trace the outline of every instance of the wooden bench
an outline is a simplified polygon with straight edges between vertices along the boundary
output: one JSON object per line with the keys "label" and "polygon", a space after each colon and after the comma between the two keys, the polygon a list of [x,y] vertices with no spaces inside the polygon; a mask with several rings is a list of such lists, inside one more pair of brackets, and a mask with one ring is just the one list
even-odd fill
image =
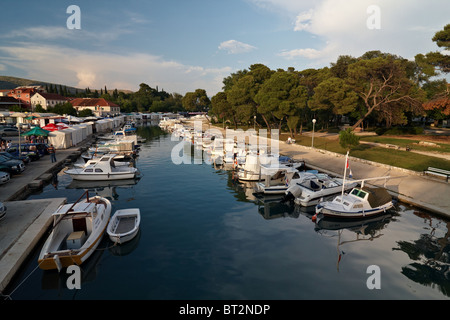
{"label": "wooden bench", "polygon": [[445,178],[447,182],[449,181],[450,173],[450,171],[445,170],[437,168],[432,167],[428,167],[428,169],[423,172],[426,174],[428,174],[437,176]]}

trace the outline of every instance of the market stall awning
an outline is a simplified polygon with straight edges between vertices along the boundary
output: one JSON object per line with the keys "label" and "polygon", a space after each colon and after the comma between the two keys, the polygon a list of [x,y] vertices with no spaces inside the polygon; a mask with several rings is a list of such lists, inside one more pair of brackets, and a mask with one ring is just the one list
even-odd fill
{"label": "market stall awning", "polygon": [[35,127],[30,130],[20,135],[23,136],[33,136],[31,135],[38,136],[49,136],[47,135],[51,132],[48,130],[46,130],[39,127]]}

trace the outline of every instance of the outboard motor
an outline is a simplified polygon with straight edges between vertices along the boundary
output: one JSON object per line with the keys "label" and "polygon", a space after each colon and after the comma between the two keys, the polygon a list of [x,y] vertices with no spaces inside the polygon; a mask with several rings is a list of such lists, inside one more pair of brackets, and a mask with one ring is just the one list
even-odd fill
{"label": "outboard motor", "polygon": [[285,191],[285,194],[283,200],[283,201],[287,202],[288,201],[292,201],[296,198],[301,196],[302,192],[301,188],[296,184],[295,184],[291,186]]}

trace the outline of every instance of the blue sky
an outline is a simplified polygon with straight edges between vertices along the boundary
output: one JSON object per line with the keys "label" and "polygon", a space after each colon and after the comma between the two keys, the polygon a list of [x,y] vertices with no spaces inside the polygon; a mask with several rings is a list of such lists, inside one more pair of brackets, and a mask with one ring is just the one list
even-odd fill
{"label": "blue sky", "polygon": [[[293,67],[298,70],[328,66],[341,55],[358,56],[369,50],[380,50],[412,59],[416,54],[439,50],[431,40],[434,33],[449,23],[450,2],[446,0],[273,0],[179,0],[157,1],[130,0],[126,1],[76,0],[19,1],[3,5],[0,14],[0,74],[60,83],[81,88],[112,88],[136,90],[142,82],[169,92],[185,93],[200,88],[205,89],[210,97],[221,90],[223,78],[238,70],[247,69],[253,64],[262,63],[273,69]],[[65,23],[70,16],[66,11],[69,5],[79,5],[81,30],[69,30]],[[372,29],[367,26],[367,20],[380,22],[379,28]],[[379,8],[379,15],[367,10],[372,4]]]}

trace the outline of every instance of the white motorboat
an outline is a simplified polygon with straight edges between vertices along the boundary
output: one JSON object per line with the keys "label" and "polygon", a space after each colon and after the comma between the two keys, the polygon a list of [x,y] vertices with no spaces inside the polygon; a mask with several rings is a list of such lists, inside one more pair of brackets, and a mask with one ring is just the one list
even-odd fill
{"label": "white motorboat", "polygon": [[245,161],[238,169],[238,179],[242,181],[259,181],[261,178],[260,174],[260,170],[261,164],[266,165],[274,165],[279,164],[279,157],[274,155],[266,154],[259,154],[255,152],[248,152],[246,156]]}
{"label": "white motorboat", "polygon": [[281,164],[277,165],[260,165],[260,181],[255,183],[255,189],[256,193],[260,193],[268,195],[275,194],[284,194],[289,186],[289,181],[294,180],[292,179],[298,180],[303,173],[292,167],[286,165]]}
{"label": "white motorboat", "polygon": [[115,212],[108,225],[107,230],[108,235],[111,241],[115,243],[122,244],[131,240],[136,236],[139,230],[140,220],[140,210],[137,208],[130,208],[128,209],[122,209]]}
{"label": "white motorboat", "polygon": [[110,219],[111,211],[111,204],[109,200],[98,196],[90,197],[87,191],[74,203],[61,205],[53,214],[53,226],[50,234],[43,246],[38,258],[39,267],[44,270],[56,269],[60,270],[71,265],[80,265],[88,259],[95,250],[99,244]]}
{"label": "white motorboat", "polygon": [[309,206],[316,205],[321,199],[333,196],[341,192],[343,187],[348,190],[356,186],[357,183],[349,181],[344,187],[343,183],[343,179],[331,177],[329,175],[322,173],[317,173],[315,174],[310,174],[301,181],[292,183],[286,191],[286,199],[294,198],[294,203],[303,206]]}
{"label": "white motorboat", "polygon": [[69,175],[76,180],[86,180],[90,181],[97,180],[113,180],[132,179],[136,177],[138,173],[138,169],[133,167],[127,166],[116,166],[114,159],[116,155],[114,154],[105,154],[97,161],[93,164],[85,166],[81,168],[74,168],[66,170],[63,172]]}
{"label": "white motorboat", "polygon": [[[349,168],[348,157],[348,151],[345,160],[345,166],[343,179],[332,177],[324,173],[318,173],[311,175],[306,179],[299,183],[293,183],[286,192],[285,200],[288,200],[294,197],[294,203],[305,207],[314,205],[339,193],[357,186],[357,184],[354,180],[350,179],[346,182],[347,168]],[[349,179],[352,175],[350,170]]]}
{"label": "white motorboat", "polygon": [[341,218],[351,218],[356,219],[370,217],[383,213],[392,208],[394,205],[392,198],[385,188],[355,187],[350,192],[335,197],[332,201],[328,201],[320,202],[316,207],[316,214],[320,214],[324,217]]}

